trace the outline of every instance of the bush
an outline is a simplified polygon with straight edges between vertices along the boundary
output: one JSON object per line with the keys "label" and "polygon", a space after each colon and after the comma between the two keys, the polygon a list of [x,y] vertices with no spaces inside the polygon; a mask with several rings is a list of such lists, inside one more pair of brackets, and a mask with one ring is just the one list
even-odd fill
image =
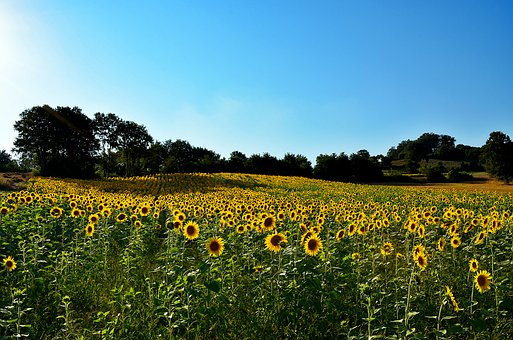
{"label": "bush", "polygon": [[472,175],[466,172],[462,172],[460,168],[454,168],[449,171],[447,175],[447,180],[451,182],[457,182],[473,180],[474,179]]}
{"label": "bush", "polygon": [[433,166],[426,163],[425,163],[421,165],[420,169],[419,169],[422,174],[425,175],[428,182],[445,182],[446,180],[445,175],[444,177],[443,173],[445,170],[444,166],[440,162],[437,166]]}

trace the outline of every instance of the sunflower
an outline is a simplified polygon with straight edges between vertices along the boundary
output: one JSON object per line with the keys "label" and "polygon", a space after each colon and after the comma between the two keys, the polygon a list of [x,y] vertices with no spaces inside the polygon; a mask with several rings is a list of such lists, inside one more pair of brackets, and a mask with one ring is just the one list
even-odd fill
{"label": "sunflower", "polygon": [[416,245],[413,250],[413,257],[415,260],[418,256],[420,254],[425,252],[425,248],[424,246],[419,244],[420,245]]}
{"label": "sunflower", "polygon": [[417,230],[417,232],[420,238],[424,238],[425,234],[425,229],[424,225],[420,225]]}
{"label": "sunflower", "polygon": [[474,278],[476,290],[477,288],[481,294],[482,293],[490,289],[490,285],[492,282],[492,277],[488,271],[484,270],[479,271]]}
{"label": "sunflower", "polygon": [[385,242],[381,248],[381,254],[387,256],[385,255],[390,255],[393,251],[394,249],[392,243],[388,242]]}
{"label": "sunflower", "polygon": [[3,259],[3,264],[4,268],[8,270],[10,272],[14,270],[17,266],[16,267],[16,263],[14,260],[11,256],[7,256],[9,257]]}
{"label": "sunflower", "polygon": [[262,221],[261,226],[264,231],[269,231],[275,229],[276,225],[276,222],[273,216],[266,216]]}
{"label": "sunflower", "polygon": [[342,229],[338,231],[336,235],[336,240],[340,241],[343,237],[344,239],[345,233],[345,229]]}
{"label": "sunflower", "polygon": [[175,232],[180,233],[182,230],[182,222],[181,222],[177,220],[173,222],[173,227],[175,231]]}
{"label": "sunflower", "polygon": [[9,210],[6,206],[2,206],[0,209],[0,214],[3,215],[7,214],[9,211]]}
{"label": "sunflower", "polygon": [[437,243],[437,248],[439,251],[443,251],[445,247],[445,245],[446,243],[444,238],[440,238]]}
{"label": "sunflower", "polygon": [[461,244],[461,240],[459,236],[456,235],[451,238],[451,246],[454,248],[458,248]]}
{"label": "sunflower", "polygon": [[471,259],[469,262],[469,269],[471,272],[475,272],[477,271],[479,266],[478,263],[477,259]]}
{"label": "sunflower", "polygon": [[454,311],[457,312],[459,311],[459,307],[457,302],[449,286],[446,286],[446,291],[447,297],[448,295],[450,299],[452,304],[453,304]]}
{"label": "sunflower", "polygon": [[116,220],[118,223],[122,223],[126,221],[127,217],[128,216],[124,213],[120,213],[116,216]]}
{"label": "sunflower", "polygon": [[303,243],[314,234],[313,233],[312,231],[308,231],[302,235],[301,240],[301,244],[305,244]]}
{"label": "sunflower", "polygon": [[268,234],[265,240],[265,245],[268,250],[273,252],[277,252],[281,250],[281,244],[286,243],[288,242],[284,234],[280,233],[278,233]]}
{"label": "sunflower", "polygon": [[356,224],[353,223],[349,225],[348,230],[348,235],[350,236],[354,235],[354,232],[355,234],[357,228]]}
{"label": "sunflower", "polygon": [[317,234],[312,234],[306,241],[304,244],[304,248],[307,255],[314,256],[316,256],[322,248],[322,241],[318,238]]}
{"label": "sunflower", "polygon": [[307,224],[301,223],[300,222],[299,226],[302,232],[304,233],[308,231],[308,229],[306,225]]}
{"label": "sunflower", "polygon": [[245,225],[238,225],[236,229],[236,230],[238,234],[242,234],[244,233],[246,229]]}
{"label": "sunflower", "polygon": [[87,236],[89,237],[93,235],[95,229],[94,224],[88,224],[85,228],[86,237]]}
{"label": "sunflower", "polygon": [[192,240],[198,238],[200,229],[199,230],[199,226],[196,222],[190,221],[184,226],[183,230],[183,234],[187,239]]}
{"label": "sunflower", "polygon": [[88,219],[91,224],[96,224],[99,220],[99,216],[97,214],[94,214],[90,215]]}
{"label": "sunflower", "polygon": [[50,211],[50,215],[55,218],[59,218],[61,217],[63,213],[63,209],[62,209],[58,207],[53,207]]}
{"label": "sunflower", "polygon": [[135,220],[134,223],[135,228],[137,228],[137,229],[142,227],[142,222],[139,220]]}
{"label": "sunflower", "polygon": [[482,244],[484,240],[486,237],[486,231],[481,231],[475,238],[474,243],[477,244]]}
{"label": "sunflower", "polygon": [[224,249],[224,240],[221,238],[215,237],[213,237],[208,239],[205,246],[210,256],[212,256],[216,257],[221,255]]}
{"label": "sunflower", "polygon": [[365,235],[367,232],[367,227],[365,225],[361,225],[357,230],[357,233],[360,235]]}
{"label": "sunflower", "polygon": [[148,206],[146,205],[142,205],[144,206],[141,206],[139,212],[141,216],[148,216],[150,214],[151,210],[152,209]]}
{"label": "sunflower", "polygon": [[359,260],[360,258],[361,257],[359,252],[353,252],[351,255],[352,259],[355,260]]}
{"label": "sunflower", "polygon": [[178,211],[175,215],[174,213],[174,220],[177,221],[181,222],[182,224],[185,221],[186,217],[187,216],[183,213]]}
{"label": "sunflower", "polygon": [[77,218],[81,216],[81,211],[79,209],[75,208],[73,210],[72,208],[71,216],[75,218]]}
{"label": "sunflower", "polygon": [[410,221],[408,225],[407,224],[407,229],[410,233],[414,233],[415,232],[417,228],[417,224],[413,221]]}
{"label": "sunflower", "polygon": [[426,269],[428,262],[427,255],[423,252],[419,252],[421,253],[418,253],[415,259],[415,260],[417,264],[422,270]]}

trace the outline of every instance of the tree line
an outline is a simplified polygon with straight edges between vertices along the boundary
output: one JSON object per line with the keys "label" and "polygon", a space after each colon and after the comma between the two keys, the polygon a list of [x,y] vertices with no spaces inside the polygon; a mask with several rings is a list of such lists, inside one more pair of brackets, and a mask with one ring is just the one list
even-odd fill
{"label": "tree line", "polygon": [[[13,127],[18,133],[12,150],[20,156],[18,161],[13,160],[5,150],[0,151],[0,171],[13,170],[21,168],[36,169],[41,176],[80,178],[91,178],[101,176],[130,176],[160,173],[201,172],[231,172],[310,177],[329,180],[356,182],[374,182],[384,180],[383,171],[398,168],[405,171],[437,170],[429,162],[434,159],[441,161],[447,160],[460,162],[459,170],[476,170],[485,168],[493,176],[509,182],[513,177],[513,144],[508,136],[501,132],[493,132],[483,147],[473,147],[455,143],[454,137],[426,132],[415,140],[406,140],[389,149],[387,155],[371,156],[366,149],[349,155],[344,152],[318,155],[314,167],[304,155],[288,153],[280,159],[267,153],[248,155],[234,150],[227,159],[209,149],[193,146],[185,140],[156,141],[143,125],[123,119],[112,113],[97,113],[91,119],[77,107],[52,107],[45,105],[33,107],[22,112]],[[443,170],[438,164],[438,171]]]}

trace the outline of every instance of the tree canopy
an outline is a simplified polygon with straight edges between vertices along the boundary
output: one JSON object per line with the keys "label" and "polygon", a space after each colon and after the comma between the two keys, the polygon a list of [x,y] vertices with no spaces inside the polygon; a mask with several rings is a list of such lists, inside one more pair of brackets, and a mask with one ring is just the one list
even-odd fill
{"label": "tree canopy", "polygon": [[[21,165],[35,165],[42,176],[74,177],[83,178],[95,176],[127,176],[160,173],[195,172],[232,172],[311,177],[337,181],[370,182],[383,180],[383,170],[395,170],[399,161],[405,171],[427,173],[443,180],[442,172],[447,171],[441,161],[460,162],[460,168],[448,168],[458,175],[458,169],[479,169],[483,164],[491,175],[506,181],[512,180],[511,167],[512,143],[508,136],[500,132],[493,132],[483,148],[459,144],[455,145],[455,137],[428,132],[421,135],[415,140],[405,140],[388,150],[387,155],[371,156],[367,149],[348,155],[343,152],[317,155],[315,167],[304,155],[287,153],[281,159],[267,153],[247,155],[239,151],[233,151],[227,160],[212,150],[191,145],[188,141],[179,139],[162,141],[154,140],[144,125],[125,120],[113,113],[97,112],[92,120],[77,107],[52,107],[45,105],[33,107],[21,113],[14,126],[18,133],[13,150],[21,156]],[[8,164],[16,164],[5,151],[0,156],[0,170]]]}
{"label": "tree canopy", "polygon": [[508,183],[513,179],[513,143],[508,135],[498,131],[490,133],[488,140],[482,148],[482,152],[481,155],[484,166],[488,173],[493,176]]}
{"label": "tree canopy", "polygon": [[22,157],[32,158],[39,167],[41,175],[50,176],[73,177],[91,177],[94,172],[94,158],[98,150],[99,145],[93,130],[93,121],[78,108],[61,107],[53,108],[45,104],[44,106],[36,106],[21,113],[20,120],[15,122],[14,128],[18,132],[18,136],[14,142],[14,150],[22,155]]}

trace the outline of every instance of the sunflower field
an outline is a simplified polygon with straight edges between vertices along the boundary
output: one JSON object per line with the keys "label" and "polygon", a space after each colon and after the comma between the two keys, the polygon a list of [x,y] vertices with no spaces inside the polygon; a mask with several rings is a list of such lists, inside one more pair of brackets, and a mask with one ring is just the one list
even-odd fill
{"label": "sunflower field", "polygon": [[500,339],[513,337],[513,195],[504,193],[347,184],[301,178],[235,174],[170,174],[152,176],[88,181],[33,178],[25,191],[0,193],[0,337],[47,339],[268,338],[361,338],[442,339],[483,337]]}

